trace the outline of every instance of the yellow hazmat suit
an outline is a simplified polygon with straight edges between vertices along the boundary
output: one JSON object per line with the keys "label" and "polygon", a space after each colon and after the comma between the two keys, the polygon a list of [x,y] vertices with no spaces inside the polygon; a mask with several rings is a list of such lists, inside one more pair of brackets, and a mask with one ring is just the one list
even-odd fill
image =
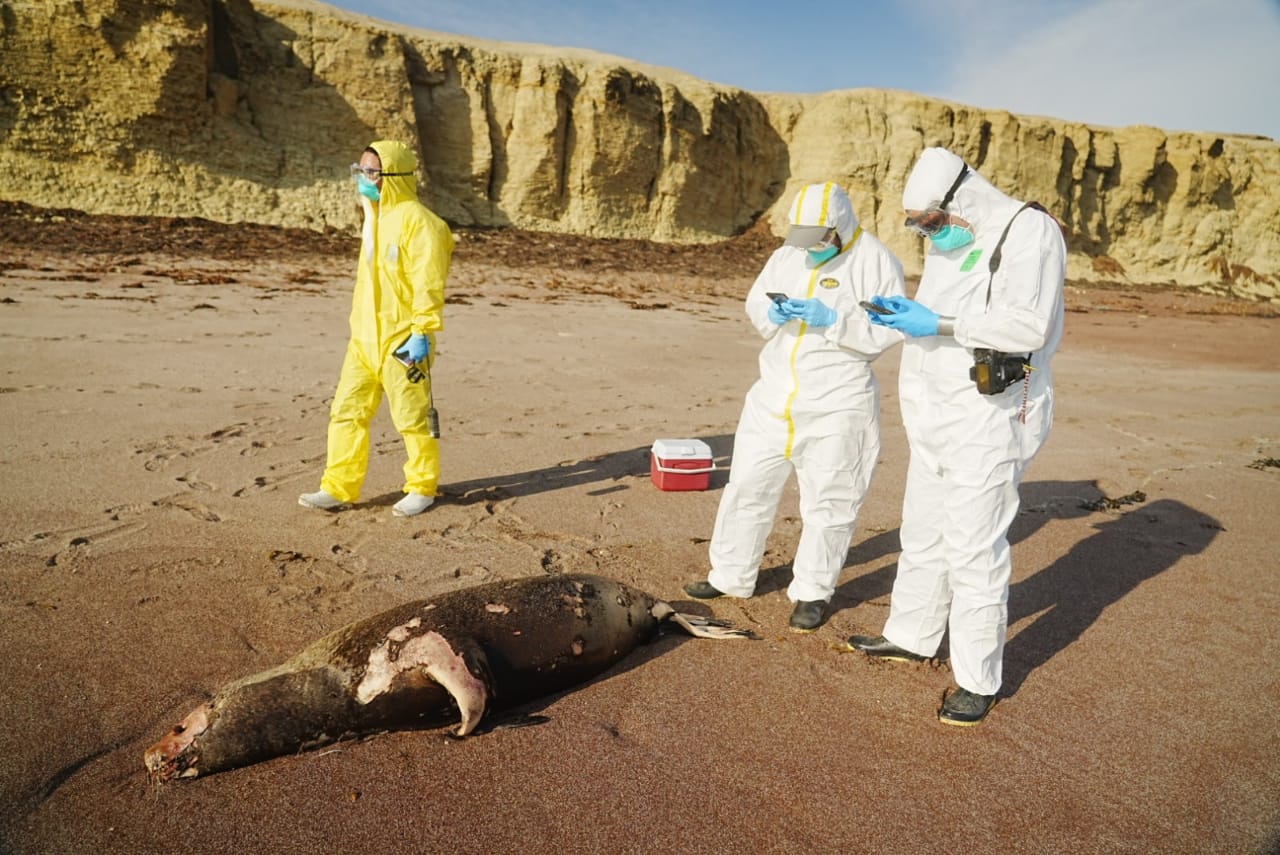
{"label": "yellow hazmat suit", "polygon": [[435,333],[443,328],[444,291],[454,240],[446,223],[419,202],[415,177],[417,158],[407,147],[397,141],[383,140],[370,144],[381,158],[382,182],[377,204],[361,197],[364,213],[363,236],[350,317],[351,335],[331,409],[326,470],[320,488],[345,503],[357,500],[367,471],[370,423],[386,390],[392,422],[404,440],[408,459],[404,466],[404,492],[436,496],[439,477],[438,441],[430,435],[427,412],[430,398],[429,380],[410,383],[404,366],[391,355],[412,334],[424,334],[431,340],[428,366],[436,359]]}

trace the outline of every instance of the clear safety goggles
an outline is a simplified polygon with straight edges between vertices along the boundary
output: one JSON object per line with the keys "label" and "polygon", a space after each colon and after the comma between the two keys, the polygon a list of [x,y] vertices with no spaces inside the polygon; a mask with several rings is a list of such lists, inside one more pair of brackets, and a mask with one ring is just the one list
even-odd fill
{"label": "clear safety goggles", "polygon": [[353,181],[362,175],[368,180],[372,182],[377,182],[380,178],[412,175],[412,172],[386,172],[380,169],[371,167],[364,167],[357,163],[353,163],[350,167],[351,176]]}
{"label": "clear safety goggles", "polygon": [[904,221],[904,225],[924,237],[936,236],[948,222],[950,215],[940,208],[933,208],[914,218],[909,217]]}
{"label": "clear safety goggles", "polygon": [[840,248],[841,243],[837,229],[831,226],[818,241],[807,247],[808,252],[818,253],[822,252],[832,247]]}
{"label": "clear safety goggles", "polygon": [[969,174],[969,167],[963,164],[961,170],[952,184],[938,204],[930,208],[917,217],[907,217],[903,224],[922,236],[928,237],[938,234],[948,222],[950,216],[946,209],[953,199],[961,184]]}

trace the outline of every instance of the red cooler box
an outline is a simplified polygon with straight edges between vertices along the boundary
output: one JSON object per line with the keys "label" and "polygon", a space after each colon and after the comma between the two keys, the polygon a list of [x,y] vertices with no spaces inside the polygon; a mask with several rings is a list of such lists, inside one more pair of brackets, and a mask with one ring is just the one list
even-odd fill
{"label": "red cooler box", "polygon": [[653,444],[651,451],[651,480],[660,489],[666,491],[706,490],[709,486],[711,473],[714,469],[710,447],[703,441],[695,439],[657,439]]}

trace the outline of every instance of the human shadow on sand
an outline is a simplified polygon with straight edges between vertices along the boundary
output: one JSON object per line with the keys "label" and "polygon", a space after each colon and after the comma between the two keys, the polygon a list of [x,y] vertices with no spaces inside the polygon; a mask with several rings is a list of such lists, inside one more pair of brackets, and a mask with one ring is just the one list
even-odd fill
{"label": "human shadow on sand", "polygon": [[[1104,610],[1143,583],[1174,566],[1182,557],[1202,552],[1222,528],[1217,520],[1176,500],[1162,499],[1148,503],[1119,504],[1105,496],[1094,481],[1044,481],[1023,483],[1020,488],[1021,507],[1008,535],[1011,545],[1029,539],[1052,519],[1074,519],[1096,514],[1095,533],[1072,547],[1067,553],[1010,587],[1008,622],[1011,627],[1034,614],[1036,619],[1010,636],[1005,648],[1003,694],[1013,694],[1029,674],[1068,646],[1101,617]],[[893,529],[856,544],[850,551],[845,567],[872,563],[892,554],[895,560],[840,584],[830,611],[880,599],[888,605],[896,570],[896,554],[900,549],[899,530]],[[1100,504],[1118,505],[1110,510],[1098,510]],[[947,657],[945,639],[939,657]],[[882,627],[866,628],[877,635]]]}
{"label": "human shadow on sand", "polygon": [[1096,533],[1081,541],[1047,567],[1011,587],[1009,601],[1009,626],[1035,614],[1033,621],[1010,636],[1005,648],[1003,694],[1012,695],[1030,673],[1079,638],[1085,630],[1101,619],[1106,608],[1122,599],[1144,582],[1175,566],[1182,558],[1202,552],[1223,528],[1216,519],[1174,499],[1159,499],[1116,515],[1108,512],[1094,526]]}
{"label": "human shadow on sand", "polygon": [[[540,493],[598,483],[600,487],[588,491],[587,495],[598,496],[629,489],[628,479],[648,476],[650,472],[650,445],[565,462],[542,468],[442,485],[441,491],[446,502],[464,505],[528,496]],[[728,478],[728,471],[724,468],[732,443],[732,434],[700,438],[711,448],[713,461],[720,468],[711,473],[711,489],[721,488]]]}
{"label": "human shadow on sand", "polygon": [[[1084,506],[1105,498],[1094,482],[1024,482],[1020,487],[1020,508],[1007,536],[1012,545],[1030,537],[1051,519],[1075,518],[1091,513]],[[851,546],[845,564],[845,569],[875,562],[892,555],[895,559],[870,572],[857,575],[839,586],[832,602],[833,609],[851,607],[859,603],[883,600],[887,606],[896,574],[897,555],[900,551],[900,530],[896,528],[875,535]]]}

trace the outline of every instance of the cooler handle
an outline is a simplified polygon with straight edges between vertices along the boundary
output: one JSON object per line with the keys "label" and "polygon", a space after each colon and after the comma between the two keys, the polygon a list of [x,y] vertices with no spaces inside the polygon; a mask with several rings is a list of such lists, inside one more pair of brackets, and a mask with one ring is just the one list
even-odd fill
{"label": "cooler handle", "polygon": [[704,474],[714,471],[716,467],[714,463],[710,466],[705,468],[691,469],[686,469],[664,466],[655,462],[655,468],[661,472],[675,474]]}

